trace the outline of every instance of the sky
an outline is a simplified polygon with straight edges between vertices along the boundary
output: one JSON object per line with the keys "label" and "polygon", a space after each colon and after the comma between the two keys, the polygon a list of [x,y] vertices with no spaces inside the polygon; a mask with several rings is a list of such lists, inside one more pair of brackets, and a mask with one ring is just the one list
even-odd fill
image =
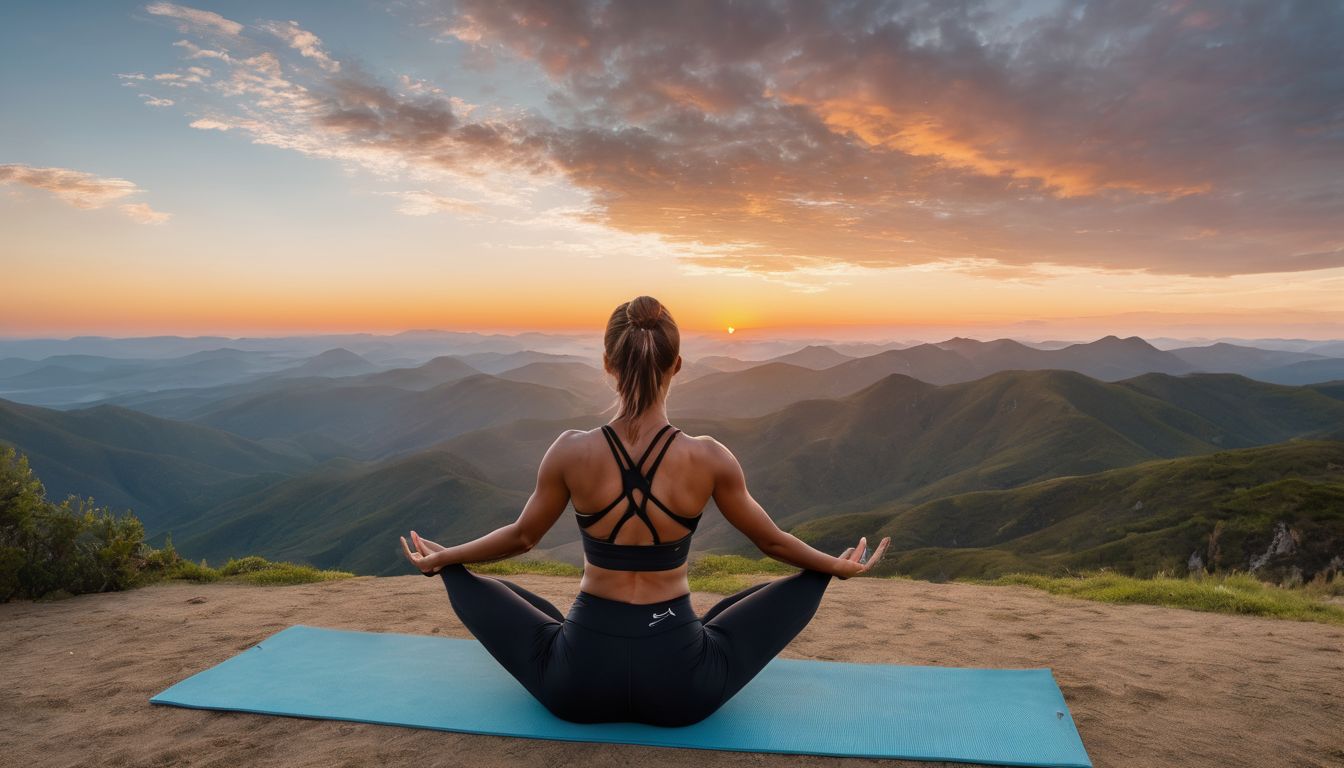
{"label": "sky", "polygon": [[659,2],[404,0],[397,2],[10,2],[0,8],[0,336],[256,335],[421,329],[503,331],[600,329],[617,304],[644,293],[661,299],[686,331],[866,338],[1088,338],[1119,336],[1344,338],[1344,4],[1332,2],[1134,2]]}

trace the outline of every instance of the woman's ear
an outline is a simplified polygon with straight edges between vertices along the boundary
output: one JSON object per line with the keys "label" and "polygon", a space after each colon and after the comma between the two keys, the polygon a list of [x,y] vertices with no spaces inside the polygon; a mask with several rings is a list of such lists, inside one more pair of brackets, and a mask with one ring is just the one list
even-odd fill
{"label": "woman's ear", "polygon": [[680,371],[682,366],[682,357],[678,354],[673,371],[673,375]]}

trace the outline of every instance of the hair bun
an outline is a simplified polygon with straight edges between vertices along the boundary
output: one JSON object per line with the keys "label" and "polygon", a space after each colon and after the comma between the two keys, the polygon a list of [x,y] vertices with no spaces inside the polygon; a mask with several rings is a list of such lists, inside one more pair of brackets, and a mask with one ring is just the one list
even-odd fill
{"label": "hair bun", "polygon": [[626,307],[626,316],[631,325],[639,328],[653,330],[659,325],[663,311],[663,307],[657,299],[649,296],[640,296],[628,303]]}

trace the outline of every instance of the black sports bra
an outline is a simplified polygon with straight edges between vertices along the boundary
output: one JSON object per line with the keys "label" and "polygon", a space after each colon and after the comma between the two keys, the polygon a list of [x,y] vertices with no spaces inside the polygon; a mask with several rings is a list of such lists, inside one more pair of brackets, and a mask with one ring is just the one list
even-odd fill
{"label": "black sports bra", "polygon": [[[689,552],[691,537],[701,516],[686,517],[676,514],[650,493],[654,475],[670,444],[680,430],[675,428],[667,439],[646,476],[641,472],[641,467],[665,432],[673,427],[669,424],[659,430],[638,462],[633,461],[613,429],[608,425],[602,425],[602,431],[621,471],[623,488],[621,494],[601,511],[587,514],[575,510],[587,561],[601,568],[631,571],[653,571],[674,569],[685,563]],[[675,521],[690,530],[681,539],[663,543],[647,514],[647,505],[650,500]],[[623,524],[637,514],[653,534],[653,545],[625,545],[613,543]],[[598,521],[624,498],[628,498],[630,502],[624,514],[604,540],[585,533],[587,528]],[[643,503],[635,502],[634,490],[642,491]]]}

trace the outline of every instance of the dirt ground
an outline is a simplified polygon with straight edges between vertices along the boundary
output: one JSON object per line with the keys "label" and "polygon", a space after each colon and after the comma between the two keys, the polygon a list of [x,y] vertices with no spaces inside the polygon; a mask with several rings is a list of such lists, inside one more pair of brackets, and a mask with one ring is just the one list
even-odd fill
{"label": "dirt ground", "polygon": [[[150,696],[294,624],[376,631],[470,637],[451,609],[440,582],[413,575],[283,587],[171,584],[45,603],[0,604],[0,755],[5,766],[43,766],[451,766],[670,766],[702,768],[737,766],[929,766],[935,763],[730,752],[521,739],[343,722],[163,707],[149,704]],[[781,656],[872,663],[1052,668],[1096,767],[1344,766],[1344,627],[1144,606],[1115,606],[1056,596],[1022,587],[994,587],[863,578],[833,582],[815,619]],[[535,575],[508,577],[566,609],[578,591],[578,579]],[[694,605],[702,613],[720,596],[695,592]]]}

